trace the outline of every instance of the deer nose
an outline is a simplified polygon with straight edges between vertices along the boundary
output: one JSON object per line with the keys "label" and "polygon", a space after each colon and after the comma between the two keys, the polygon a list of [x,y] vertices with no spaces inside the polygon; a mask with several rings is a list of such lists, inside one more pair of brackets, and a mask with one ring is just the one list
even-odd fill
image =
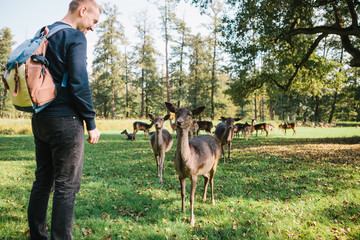
{"label": "deer nose", "polygon": [[183,124],[183,120],[176,120],[176,124],[179,126],[181,126]]}

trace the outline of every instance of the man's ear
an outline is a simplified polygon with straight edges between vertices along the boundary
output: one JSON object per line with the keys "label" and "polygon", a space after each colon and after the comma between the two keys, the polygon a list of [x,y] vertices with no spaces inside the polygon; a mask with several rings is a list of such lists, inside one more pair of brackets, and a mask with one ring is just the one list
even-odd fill
{"label": "man's ear", "polygon": [[197,115],[201,113],[205,108],[205,106],[201,106],[203,107],[199,107],[195,109],[191,110],[193,115]]}
{"label": "man's ear", "polygon": [[165,118],[163,118],[164,120],[165,121],[169,119],[170,118],[170,114],[167,115],[163,117]]}
{"label": "man's ear", "polygon": [[88,10],[86,5],[83,5],[83,6],[79,8],[79,14],[81,17],[84,16],[85,12]]}
{"label": "man's ear", "polygon": [[165,102],[165,104],[168,110],[171,112],[175,113],[177,109],[177,107],[171,103],[167,102]]}

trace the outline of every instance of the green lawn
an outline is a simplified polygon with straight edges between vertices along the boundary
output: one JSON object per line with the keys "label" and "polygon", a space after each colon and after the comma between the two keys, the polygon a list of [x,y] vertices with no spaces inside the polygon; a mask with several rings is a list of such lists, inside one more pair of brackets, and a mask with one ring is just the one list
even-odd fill
{"label": "green lawn", "polygon": [[[176,149],[176,139],[171,150],[167,155],[162,187],[158,183],[156,165],[149,142],[141,133],[135,142],[125,141],[125,136],[118,133],[123,128],[131,129],[131,123],[111,121],[98,123],[100,130],[105,129],[98,144],[94,145],[86,144],[82,187],[76,201],[74,232],[74,239],[252,239],[360,239],[360,129],[354,127],[332,128],[297,128],[297,134],[293,137],[291,129],[286,136],[276,128],[267,138],[260,133],[246,141],[242,138],[234,139],[232,158],[225,164],[220,160],[215,179],[215,206],[210,204],[210,191],[207,202],[201,202],[203,179],[199,178],[195,202],[195,227],[190,227],[189,190],[191,181],[187,180],[186,214],[181,212],[180,184],[172,163]],[[27,215],[27,205],[35,168],[33,139],[31,135],[0,135],[0,239],[24,239],[28,238]],[[19,124],[18,130],[29,127]],[[49,208],[49,220],[51,212]]]}

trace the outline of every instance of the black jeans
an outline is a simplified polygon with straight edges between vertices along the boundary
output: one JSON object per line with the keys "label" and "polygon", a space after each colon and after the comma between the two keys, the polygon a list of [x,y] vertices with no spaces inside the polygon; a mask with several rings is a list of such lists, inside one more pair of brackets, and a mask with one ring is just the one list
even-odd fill
{"label": "black jeans", "polygon": [[34,114],[32,118],[32,125],[34,137],[36,154],[36,163],[35,180],[31,192],[28,210],[28,219],[30,230],[30,239],[49,239],[46,227],[46,219],[49,197],[53,189],[54,191],[51,224],[51,239],[72,239],[73,221],[74,216],[75,196],[79,191],[81,180],[83,163],[84,143],[84,129],[83,122],[77,117],[56,117],[40,116]]}

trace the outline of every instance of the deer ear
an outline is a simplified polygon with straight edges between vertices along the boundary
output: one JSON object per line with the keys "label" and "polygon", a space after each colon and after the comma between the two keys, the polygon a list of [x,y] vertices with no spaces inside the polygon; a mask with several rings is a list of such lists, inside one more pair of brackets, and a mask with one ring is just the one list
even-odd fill
{"label": "deer ear", "polygon": [[148,117],[152,120],[154,120],[154,116],[152,114],[148,114]]}
{"label": "deer ear", "polygon": [[193,115],[197,115],[201,113],[205,108],[205,106],[201,106],[203,107],[199,107],[195,109],[191,110]]}
{"label": "deer ear", "polygon": [[238,121],[242,119],[240,118],[235,118],[234,121]]}
{"label": "deer ear", "polygon": [[165,102],[165,104],[168,110],[171,112],[175,113],[177,109],[177,107],[171,103],[167,102]]}
{"label": "deer ear", "polygon": [[219,118],[223,121],[227,120],[226,119],[226,118],[222,116]]}
{"label": "deer ear", "polygon": [[165,118],[163,118],[164,120],[165,121],[169,119],[170,118],[170,114],[167,115],[163,117]]}

